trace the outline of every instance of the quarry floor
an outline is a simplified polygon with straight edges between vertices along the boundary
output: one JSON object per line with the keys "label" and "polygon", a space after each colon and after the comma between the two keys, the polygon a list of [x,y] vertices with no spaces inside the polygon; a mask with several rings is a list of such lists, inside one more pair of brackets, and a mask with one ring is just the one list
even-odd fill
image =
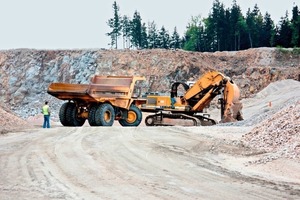
{"label": "quarry floor", "polygon": [[[278,156],[278,152],[267,152],[260,149],[250,148],[242,142],[244,135],[250,132],[258,124],[263,121],[264,113],[275,114],[283,104],[287,106],[288,100],[295,97],[299,98],[299,94],[294,92],[281,94],[284,89],[294,87],[288,83],[281,83],[269,88],[253,98],[244,102],[244,112],[245,122],[221,126],[191,127],[178,126],[160,127],[147,127],[143,124],[137,127],[122,127],[117,124],[111,127],[90,127],[87,123],[82,127],[64,127],[57,122],[52,122],[51,129],[43,129],[38,118],[31,119],[31,128],[20,128],[15,131],[0,135],[0,199],[146,199],[250,199],[300,199],[300,161],[299,157]],[[268,102],[273,102],[271,107]],[[281,152],[285,151],[285,146]]]}

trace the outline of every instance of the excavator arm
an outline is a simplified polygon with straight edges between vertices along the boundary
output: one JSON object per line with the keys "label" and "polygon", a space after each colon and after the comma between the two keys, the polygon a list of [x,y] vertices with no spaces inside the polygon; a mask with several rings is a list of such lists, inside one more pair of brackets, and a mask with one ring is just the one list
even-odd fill
{"label": "excavator arm", "polygon": [[240,96],[240,92],[237,86],[230,78],[225,76],[221,73],[216,71],[212,71],[205,74],[192,86],[188,89],[182,99],[183,102],[187,102],[187,104],[191,106],[191,111],[201,111],[210,104],[213,99],[218,95],[222,95],[221,106],[221,115],[222,122],[230,122],[238,120],[242,120],[242,115],[241,111],[242,105],[239,100]]}
{"label": "excavator arm", "polygon": [[224,93],[223,98],[224,98],[221,113],[222,117],[221,122],[232,122],[237,120],[239,121],[243,120],[242,113],[242,104],[239,99],[240,97],[240,91],[236,84],[232,81],[231,80],[226,82],[224,89]]}
{"label": "excavator arm", "polygon": [[211,71],[204,74],[195,84],[191,86],[184,96],[184,99],[189,100],[193,98],[200,98],[196,96],[199,95],[204,95],[207,93],[209,93],[209,91],[211,88],[218,87],[220,84],[224,79],[224,75],[219,72],[215,71]]}

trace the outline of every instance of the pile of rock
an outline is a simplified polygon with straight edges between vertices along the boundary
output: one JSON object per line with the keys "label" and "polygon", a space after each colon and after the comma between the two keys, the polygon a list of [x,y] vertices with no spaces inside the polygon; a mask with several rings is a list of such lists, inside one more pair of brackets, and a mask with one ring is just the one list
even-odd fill
{"label": "pile of rock", "polygon": [[27,128],[31,128],[31,125],[27,122],[24,120],[12,114],[8,111],[6,111],[0,107],[0,134],[3,134],[11,131],[23,129]]}
{"label": "pile of rock", "polygon": [[276,157],[300,158],[300,100],[285,106],[283,109],[276,113],[271,117],[265,120],[260,123],[249,133],[244,135],[242,139],[245,145],[256,150],[264,152],[271,152],[276,154]]}

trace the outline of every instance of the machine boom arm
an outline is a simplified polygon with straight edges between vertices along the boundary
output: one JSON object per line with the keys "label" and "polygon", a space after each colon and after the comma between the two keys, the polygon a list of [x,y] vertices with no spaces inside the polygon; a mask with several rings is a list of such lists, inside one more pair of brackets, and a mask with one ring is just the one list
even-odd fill
{"label": "machine boom arm", "polygon": [[236,105],[242,105],[239,101],[240,93],[239,89],[235,83],[228,77],[225,76],[221,73],[216,71],[212,71],[206,73],[192,86],[187,90],[185,94],[182,98],[182,100],[188,103],[191,107],[191,111],[201,111],[210,104],[211,101],[218,95],[223,95],[222,97],[223,99],[221,107],[223,108],[222,113],[222,119],[224,122],[231,121],[235,121],[237,116],[241,115],[240,108],[236,109]]}

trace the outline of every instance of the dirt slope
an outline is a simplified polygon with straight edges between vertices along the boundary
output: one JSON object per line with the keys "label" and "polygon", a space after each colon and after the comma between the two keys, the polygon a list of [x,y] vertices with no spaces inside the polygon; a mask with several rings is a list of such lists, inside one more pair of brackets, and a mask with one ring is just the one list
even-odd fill
{"label": "dirt slope", "polygon": [[33,126],[23,119],[15,115],[10,112],[6,111],[2,108],[0,106],[0,134],[9,133],[7,132],[17,131],[24,128],[32,128]]}

